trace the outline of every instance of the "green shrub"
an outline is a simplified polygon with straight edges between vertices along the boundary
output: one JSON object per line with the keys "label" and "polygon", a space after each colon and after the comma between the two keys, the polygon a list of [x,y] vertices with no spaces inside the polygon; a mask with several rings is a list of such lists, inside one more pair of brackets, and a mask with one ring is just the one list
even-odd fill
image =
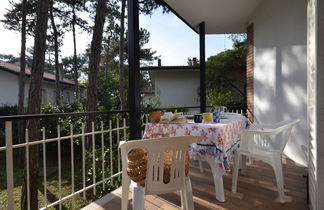
{"label": "green shrub", "polygon": [[16,115],[17,115],[18,111],[18,109],[17,105],[4,105],[0,107],[0,116]]}
{"label": "green shrub", "polygon": [[[104,148],[104,156],[103,158],[102,151],[101,146],[97,145],[95,152],[95,172],[97,179],[97,181],[102,179],[103,170],[102,165],[102,161],[104,157],[105,158],[105,162],[104,173],[106,178],[111,176],[111,172],[112,173],[114,174],[118,172],[118,152],[119,146],[115,143],[113,143],[112,147],[112,151],[110,151],[110,148],[108,144]],[[99,185],[95,188],[97,188],[97,194],[98,194],[102,196],[114,190],[120,186],[121,185],[121,181],[118,177],[114,177],[116,178],[107,181],[105,185],[105,190],[104,190],[102,185]],[[87,176],[88,174],[88,180],[87,178],[88,185],[94,184],[93,183],[93,157],[92,150],[86,152],[86,160],[89,165],[88,171]],[[113,171],[111,171],[112,169],[110,165],[110,152],[112,152]],[[120,162],[120,166],[121,168],[121,164]]]}
{"label": "green shrub", "polygon": [[[12,106],[13,105],[6,105],[6,104],[0,107],[0,116],[6,116],[13,115],[17,115],[18,111],[18,107],[16,105]],[[0,123],[0,146],[4,146],[5,140],[5,126],[4,122],[2,123]],[[17,131],[18,129],[17,124],[18,124],[16,121],[12,123],[13,129],[13,135],[14,141],[16,144],[17,136]]]}
{"label": "green shrub", "polygon": [[224,92],[220,92],[215,90],[208,90],[207,93],[207,101],[209,105],[214,106],[226,106],[233,105],[234,103],[234,101],[233,96],[231,91]]}

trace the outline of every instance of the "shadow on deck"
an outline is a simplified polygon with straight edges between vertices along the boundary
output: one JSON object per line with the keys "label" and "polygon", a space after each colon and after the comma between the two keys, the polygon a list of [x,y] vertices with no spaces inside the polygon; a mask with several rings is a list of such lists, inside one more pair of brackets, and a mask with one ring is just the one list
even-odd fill
{"label": "shadow on deck", "polygon": [[[192,183],[195,210],[205,210],[232,209],[239,210],[244,209],[248,210],[253,209],[297,209],[304,210],[309,208],[306,202],[306,179],[302,176],[307,174],[307,168],[296,164],[289,160],[283,160],[283,166],[285,181],[285,190],[286,204],[279,203],[274,173],[270,166],[260,161],[252,160],[247,165],[247,170],[246,175],[239,174],[237,193],[230,193],[232,174],[224,174],[224,184],[226,201],[223,203],[216,201],[215,196],[214,185],[211,172],[208,166],[204,164],[205,172],[200,174],[199,168],[196,162],[191,163],[190,175]],[[145,209],[152,210],[160,209],[163,210],[180,209],[180,197],[179,193],[170,193],[161,195],[151,195],[145,196]],[[86,207],[83,209],[101,210],[103,209],[116,210],[121,210],[121,188],[118,189]],[[129,202],[129,209],[132,209],[131,200]]]}

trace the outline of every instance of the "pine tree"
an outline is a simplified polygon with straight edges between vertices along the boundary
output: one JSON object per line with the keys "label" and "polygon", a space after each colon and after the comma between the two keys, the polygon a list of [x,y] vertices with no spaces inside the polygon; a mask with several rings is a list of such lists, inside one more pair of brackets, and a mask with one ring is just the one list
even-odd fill
{"label": "pine tree", "polygon": [[[40,112],[42,93],[42,82],[44,70],[45,53],[46,45],[46,38],[48,22],[48,14],[49,0],[38,0],[37,5],[37,19],[35,32],[34,53],[31,75],[29,94],[28,103],[28,114],[39,114]],[[38,146],[34,145],[29,147],[29,177],[30,205],[30,209],[34,210],[38,209]],[[33,120],[29,120],[28,124],[29,136],[29,141],[34,141],[39,139],[40,122],[38,118]],[[24,170],[24,181],[22,187],[21,205],[21,209],[26,210],[28,209],[27,191],[27,161],[26,159]]]}

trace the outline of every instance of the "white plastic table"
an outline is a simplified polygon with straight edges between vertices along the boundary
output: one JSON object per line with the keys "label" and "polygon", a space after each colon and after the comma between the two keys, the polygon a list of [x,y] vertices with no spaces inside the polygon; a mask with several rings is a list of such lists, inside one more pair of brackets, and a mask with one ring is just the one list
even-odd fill
{"label": "white plastic table", "polygon": [[224,113],[224,119],[221,119],[220,123],[195,123],[191,120],[184,124],[160,123],[148,123],[145,128],[143,138],[156,138],[161,137],[183,136],[188,135],[201,137],[198,143],[190,145],[189,153],[193,159],[203,160],[209,163],[213,176],[215,187],[216,199],[221,202],[225,201],[223,182],[223,176],[226,171],[229,170],[229,161],[232,157],[234,151],[238,148],[242,130],[246,127],[247,120],[243,115],[234,113]]}

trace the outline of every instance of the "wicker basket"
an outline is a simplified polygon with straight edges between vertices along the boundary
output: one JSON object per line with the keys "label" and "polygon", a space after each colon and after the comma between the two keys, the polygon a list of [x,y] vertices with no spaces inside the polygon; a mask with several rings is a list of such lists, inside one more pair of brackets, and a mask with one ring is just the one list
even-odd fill
{"label": "wicker basket", "polygon": [[143,186],[145,185],[146,172],[147,166],[147,154],[144,149],[137,148],[136,149],[132,149],[128,154],[128,162],[127,173],[131,180]]}
{"label": "wicker basket", "polygon": [[[138,148],[136,149],[132,149],[128,154],[128,164],[127,173],[131,180],[132,180],[140,185],[144,187],[145,185],[146,174],[147,166],[147,157],[148,159],[147,153],[142,149]],[[163,181],[165,184],[170,182],[172,155],[172,154],[171,150],[166,150],[164,153],[164,166]],[[189,155],[187,151],[186,155],[185,166],[185,175],[187,176],[189,172]]]}

